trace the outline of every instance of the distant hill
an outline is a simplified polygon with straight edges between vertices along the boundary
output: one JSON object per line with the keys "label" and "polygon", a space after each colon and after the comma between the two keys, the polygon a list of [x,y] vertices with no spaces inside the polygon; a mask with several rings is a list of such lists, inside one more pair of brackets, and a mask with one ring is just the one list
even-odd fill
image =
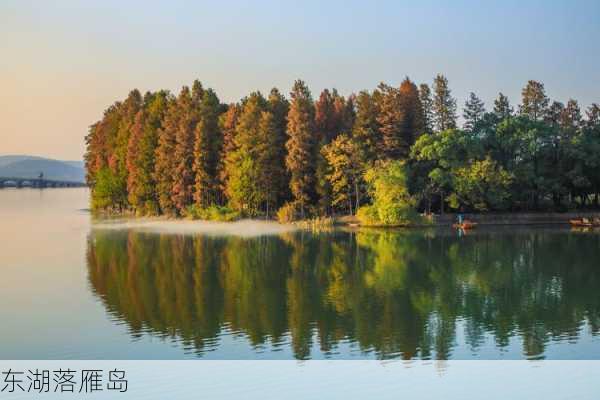
{"label": "distant hill", "polygon": [[8,155],[6,156],[0,156],[0,177],[29,178],[37,178],[41,172],[46,179],[77,182],[85,182],[85,171],[83,161],[63,161],[33,156],[21,155]]}

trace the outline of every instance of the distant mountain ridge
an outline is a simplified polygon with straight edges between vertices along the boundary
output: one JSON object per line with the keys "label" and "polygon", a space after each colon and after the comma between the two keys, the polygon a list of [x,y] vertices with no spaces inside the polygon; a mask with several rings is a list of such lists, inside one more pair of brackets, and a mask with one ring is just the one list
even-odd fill
{"label": "distant mountain ridge", "polygon": [[83,161],[66,161],[26,155],[6,155],[0,157],[0,177],[25,178],[37,178],[41,172],[46,179],[55,180],[77,182],[85,182],[85,170]]}

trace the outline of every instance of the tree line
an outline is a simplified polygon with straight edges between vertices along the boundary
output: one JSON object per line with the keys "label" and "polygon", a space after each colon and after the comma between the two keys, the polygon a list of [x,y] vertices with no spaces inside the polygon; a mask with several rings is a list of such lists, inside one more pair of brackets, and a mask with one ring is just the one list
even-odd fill
{"label": "tree line", "polygon": [[184,86],[176,96],[164,90],[142,94],[137,89],[105,110],[102,119],[92,125],[86,138],[87,181],[92,189],[92,209],[151,215],[217,217],[225,215],[272,216],[276,210],[283,220],[340,214],[355,214],[374,221],[394,223],[405,217],[410,210],[438,212],[449,210],[483,211],[562,210],[573,207],[598,207],[600,187],[600,105],[592,104],[584,113],[574,98],[564,103],[549,100],[542,83],[530,80],[522,90],[521,104],[515,109],[501,92],[490,109],[472,92],[464,104],[462,126],[458,127],[458,107],[445,76],[437,75],[432,84],[416,84],[407,77],[396,87],[381,83],[376,89],[344,97],[335,90],[324,89],[315,101],[305,82],[295,81],[288,100],[276,87],[266,97],[257,91],[232,104],[222,104],[215,91],[194,80],[191,87]]}

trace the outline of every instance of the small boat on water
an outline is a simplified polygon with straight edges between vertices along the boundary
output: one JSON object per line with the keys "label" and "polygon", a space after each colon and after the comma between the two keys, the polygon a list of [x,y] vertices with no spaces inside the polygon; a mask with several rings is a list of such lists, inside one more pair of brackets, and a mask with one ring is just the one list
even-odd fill
{"label": "small boat on water", "polygon": [[465,220],[461,223],[456,223],[452,225],[454,227],[453,228],[465,230],[473,229],[477,227],[477,223],[469,220]]}
{"label": "small boat on water", "polygon": [[[587,227],[600,226],[600,221],[596,221],[596,220],[593,222],[591,221],[587,218],[582,218],[578,219],[573,219],[569,220],[569,224],[570,223],[572,227]],[[594,223],[595,222],[599,222],[599,225],[595,225]]]}

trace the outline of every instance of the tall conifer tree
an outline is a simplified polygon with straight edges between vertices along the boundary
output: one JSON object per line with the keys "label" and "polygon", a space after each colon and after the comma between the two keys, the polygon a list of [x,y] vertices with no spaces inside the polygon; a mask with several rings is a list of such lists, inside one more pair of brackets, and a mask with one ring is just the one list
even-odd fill
{"label": "tall conifer tree", "polygon": [[180,215],[184,214],[187,207],[192,204],[194,191],[195,177],[193,169],[194,155],[195,129],[199,119],[199,105],[196,100],[200,97],[193,96],[188,87],[184,87],[181,91],[177,100],[180,119],[175,134],[174,163],[175,168],[172,172],[174,176],[172,191],[172,200],[177,211]]}
{"label": "tall conifer tree", "polygon": [[452,97],[447,78],[439,73],[434,79],[433,90],[433,104],[434,126],[437,131],[442,131],[456,127],[456,100]]}
{"label": "tall conifer tree", "polygon": [[352,135],[355,140],[356,145],[361,154],[361,159],[367,164],[373,164],[377,157],[377,150],[380,146],[381,136],[377,119],[378,112],[377,105],[373,96],[366,91],[361,91],[356,98],[356,117],[352,132]]}
{"label": "tall conifer tree", "polygon": [[464,121],[463,128],[468,132],[472,133],[476,131],[478,127],[482,120],[485,113],[485,109],[484,102],[480,99],[479,99],[475,93],[471,92],[468,99],[466,100],[464,109],[463,110],[463,115]]}
{"label": "tall conifer tree", "polygon": [[[227,166],[228,153],[229,154],[233,153],[236,149],[235,140],[235,133],[241,110],[241,106],[237,103],[232,103],[228,105],[227,109],[219,118],[219,126],[222,137],[222,142],[217,169],[218,182],[220,193],[224,194],[226,190],[226,186],[228,178],[228,171],[230,170]],[[222,203],[225,198],[221,198]]]}
{"label": "tall conifer tree", "polygon": [[277,169],[272,178],[272,183],[277,191],[277,198],[276,202],[279,206],[290,197],[289,179],[289,174],[285,166],[286,155],[287,153],[286,147],[287,135],[287,115],[289,111],[289,103],[285,97],[280,93],[278,89],[273,88],[270,93],[268,99],[268,109],[273,116],[273,122],[275,126],[275,138],[273,142],[274,150],[274,158],[273,162]]}
{"label": "tall conifer tree", "polygon": [[419,97],[423,111],[423,117],[424,131],[428,133],[432,133],[434,124],[433,103],[431,92],[429,85],[423,83],[419,85]]}
{"label": "tall conifer tree", "polygon": [[201,207],[205,207],[216,202],[219,198],[218,175],[217,171],[220,153],[222,145],[222,139],[219,126],[220,103],[216,94],[212,89],[204,90],[199,111],[199,120],[194,132],[195,138],[193,158],[193,169],[195,176],[194,201]]}
{"label": "tall conifer tree", "polygon": [[499,93],[498,98],[494,102],[494,109],[493,111],[498,120],[502,121],[512,116],[514,111],[510,104],[508,97],[503,94],[504,93]]}
{"label": "tall conifer tree", "polygon": [[425,132],[424,112],[417,87],[407,76],[401,84],[398,93],[399,97],[400,117],[400,129],[399,136],[401,148],[400,154],[401,158],[407,158],[410,152],[410,148],[418,137]]}
{"label": "tall conifer tree", "polygon": [[549,99],[547,98],[543,84],[534,80],[530,80],[522,91],[522,103],[519,108],[520,114],[528,117],[535,122],[544,118],[549,104]]}
{"label": "tall conifer tree", "polygon": [[381,94],[377,120],[382,136],[380,151],[380,155],[384,158],[393,159],[399,158],[401,154],[400,124],[401,118],[401,112],[398,89],[397,89],[381,82],[377,90]]}
{"label": "tall conifer tree", "polygon": [[175,161],[174,152],[176,144],[176,135],[179,127],[181,116],[179,112],[178,101],[176,98],[169,101],[161,128],[158,132],[158,143],[155,156],[156,160],[154,177],[156,184],[160,209],[163,214],[172,215],[176,213],[175,205],[172,199],[172,193],[174,178],[174,173],[176,165]]}
{"label": "tall conifer tree", "polygon": [[286,146],[288,153],[286,159],[286,166],[290,174],[290,187],[292,194],[300,209],[303,217],[306,212],[306,208],[315,202],[315,148],[316,144],[314,128],[314,106],[311,94],[305,83],[301,80],[296,80],[292,89],[290,109],[288,115],[288,139]]}

